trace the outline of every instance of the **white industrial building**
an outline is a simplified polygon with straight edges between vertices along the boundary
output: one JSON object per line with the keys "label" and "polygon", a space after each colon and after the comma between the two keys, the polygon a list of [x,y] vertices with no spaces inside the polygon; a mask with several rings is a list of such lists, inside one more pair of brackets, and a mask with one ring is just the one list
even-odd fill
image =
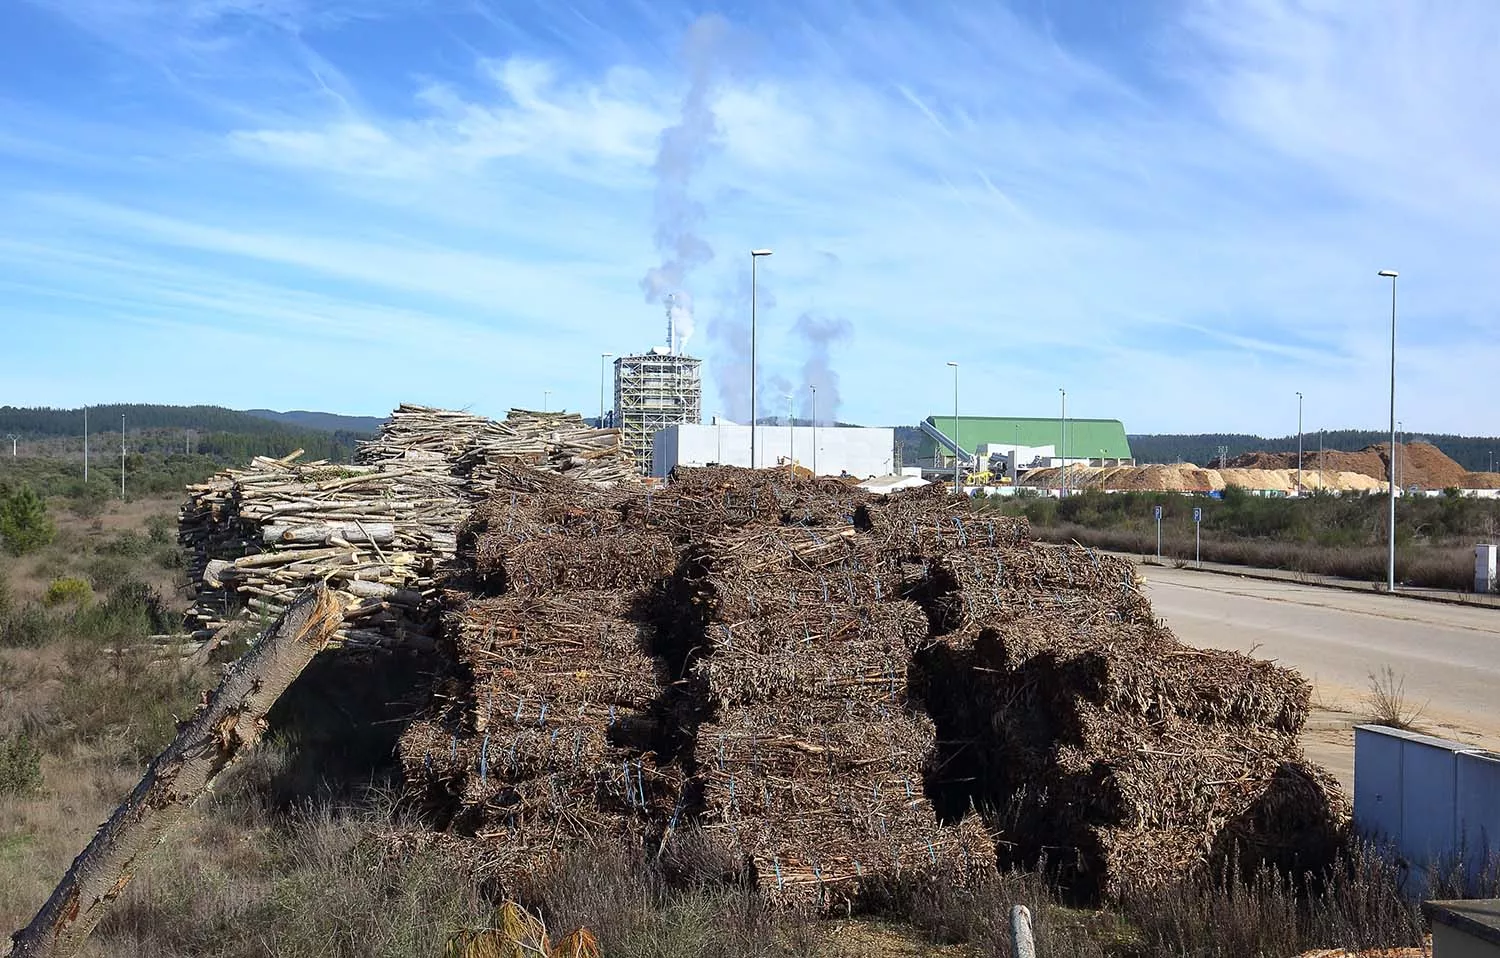
{"label": "white industrial building", "polygon": [[[756,467],[773,467],[791,462],[825,477],[846,474],[862,478],[890,475],[894,470],[894,430],[888,427],[780,426],[755,426]],[[751,467],[751,426],[718,420],[709,425],[685,423],[667,426],[654,433],[651,475],[665,477],[678,465],[691,467],[717,464]]]}

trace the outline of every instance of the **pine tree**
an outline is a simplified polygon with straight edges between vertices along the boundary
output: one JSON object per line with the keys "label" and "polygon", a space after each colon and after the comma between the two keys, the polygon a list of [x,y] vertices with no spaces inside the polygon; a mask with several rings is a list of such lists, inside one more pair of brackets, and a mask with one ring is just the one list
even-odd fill
{"label": "pine tree", "polygon": [[0,500],[0,537],[5,549],[13,555],[20,556],[40,548],[52,542],[55,535],[55,527],[47,512],[46,504],[29,486],[24,484]]}

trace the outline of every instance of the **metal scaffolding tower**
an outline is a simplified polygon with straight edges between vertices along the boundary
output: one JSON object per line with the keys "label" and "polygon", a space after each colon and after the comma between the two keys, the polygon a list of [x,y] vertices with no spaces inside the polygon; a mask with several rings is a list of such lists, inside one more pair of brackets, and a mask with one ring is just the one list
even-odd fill
{"label": "metal scaffolding tower", "polygon": [[701,360],[673,353],[668,348],[658,347],[648,353],[617,358],[615,362],[615,407],[623,446],[633,459],[641,475],[651,474],[653,440],[657,431],[672,425],[687,423],[698,424],[701,420]]}

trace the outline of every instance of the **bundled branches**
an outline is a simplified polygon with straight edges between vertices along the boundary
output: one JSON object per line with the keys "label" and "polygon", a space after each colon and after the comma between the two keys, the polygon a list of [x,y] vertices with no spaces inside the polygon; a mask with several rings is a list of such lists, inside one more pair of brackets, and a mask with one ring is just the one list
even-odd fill
{"label": "bundled branches", "polygon": [[[493,849],[492,861],[521,869],[571,839],[617,831],[659,848],[685,822],[698,824],[771,897],[788,903],[830,906],[860,897],[896,877],[974,873],[1004,863],[1033,864],[1045,857],[1077,890],[1114,894],[1228,859],[1314,868],[1330,850],[1348,809],[1326,774],[1305,762],[1294,740],[1307,714],[1309,687],[1298,675],[1236,653],[1184,648],[1155,617],[1130,564],[1080,548],[1033,544],[1024,521],[978,517],[934,487],[877,500],[840,483],[781,472],[716,468],[679,472],[665,488],[581,486],[531,467],[539,453],[486,426],[457,423],[467,438],[446,437],[422,413],[392,443],[402,462],[487,448],[486,467],[504,483],[465,520],[455,561],[486,599],[452,588],[443,597],[450,667],[432,710],[401,739],[407,780],[442,827]],[[317,528],[277,529],[275,549],[393,548],[410,536],[397,520],[364,533],[325,517]],[[446,475],[471,484],[480,469]]]}

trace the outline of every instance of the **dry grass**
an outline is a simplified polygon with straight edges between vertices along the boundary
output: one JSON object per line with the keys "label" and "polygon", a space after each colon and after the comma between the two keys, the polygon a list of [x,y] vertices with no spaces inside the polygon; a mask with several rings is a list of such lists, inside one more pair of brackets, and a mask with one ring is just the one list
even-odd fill
{"label": "dry grass", "polygon": [[1397,675],[1390,665],[1384,665],[1377,673],[1373,672],[1368,675],[1369,685],[1365,703],[1370,722],[1404,730],[1415,730],[1426,709],[1428,702],[1418,704],[1409,698],[1405,688],[1404,675]]}
{"label": "dry grass", "polygon": [[[378,785],[387,784],[391,745],[423,676],[409,662],[402,673],[320,659],[279,708],[272,734],[144,867],[86,950],[94,956],[436,956],[454,931],[488,922],[497,892],[431,849],[390,853],[378,836],[403,825]],[[867,901],[868,915],[820,919],[779,910],[722,875],[735,870],[712,858],[687,835],[658,863],[616,844],[581,850],[554,872],[515,892],[556,930],[588,925],[611,958],[716,958],[797,955],[1008,955],[1007,916],[1015,902],[1032,907],[1041,954],[1099,957],[1290,955],[1311,946],[1408,943],[1421,931],[1415,911],[1397,895],[1398,877],[1384,859],[1356,848],[1330,877],[1294,885],[1265,872],[1248,879],[1210,876],[1127,898],[1111,910],[1071,907],[1037,874],[999,875],[967,892],[943,883],[893,886]],[[27,732],[44,746],[41,788],[30,795],[0,795],[0,922],[14,929],[28,921],[68,864],[135,781],[207,675],[187,675],[100,653],[147,627],[132,612],[77,628],[82,620],[54,618],[32,648],[0,648],[0,737]],[[16,602],[36,601],[53,579],[103,555],[125,570],[155,575],[156,562],[131,540],[101,551],[161,509],[134,503],[95,528],[79,517],[59,516],[74,554],[50,551],[19,573],[7,563]],[[1415,721],[1398,682],[1395,713]]]}

